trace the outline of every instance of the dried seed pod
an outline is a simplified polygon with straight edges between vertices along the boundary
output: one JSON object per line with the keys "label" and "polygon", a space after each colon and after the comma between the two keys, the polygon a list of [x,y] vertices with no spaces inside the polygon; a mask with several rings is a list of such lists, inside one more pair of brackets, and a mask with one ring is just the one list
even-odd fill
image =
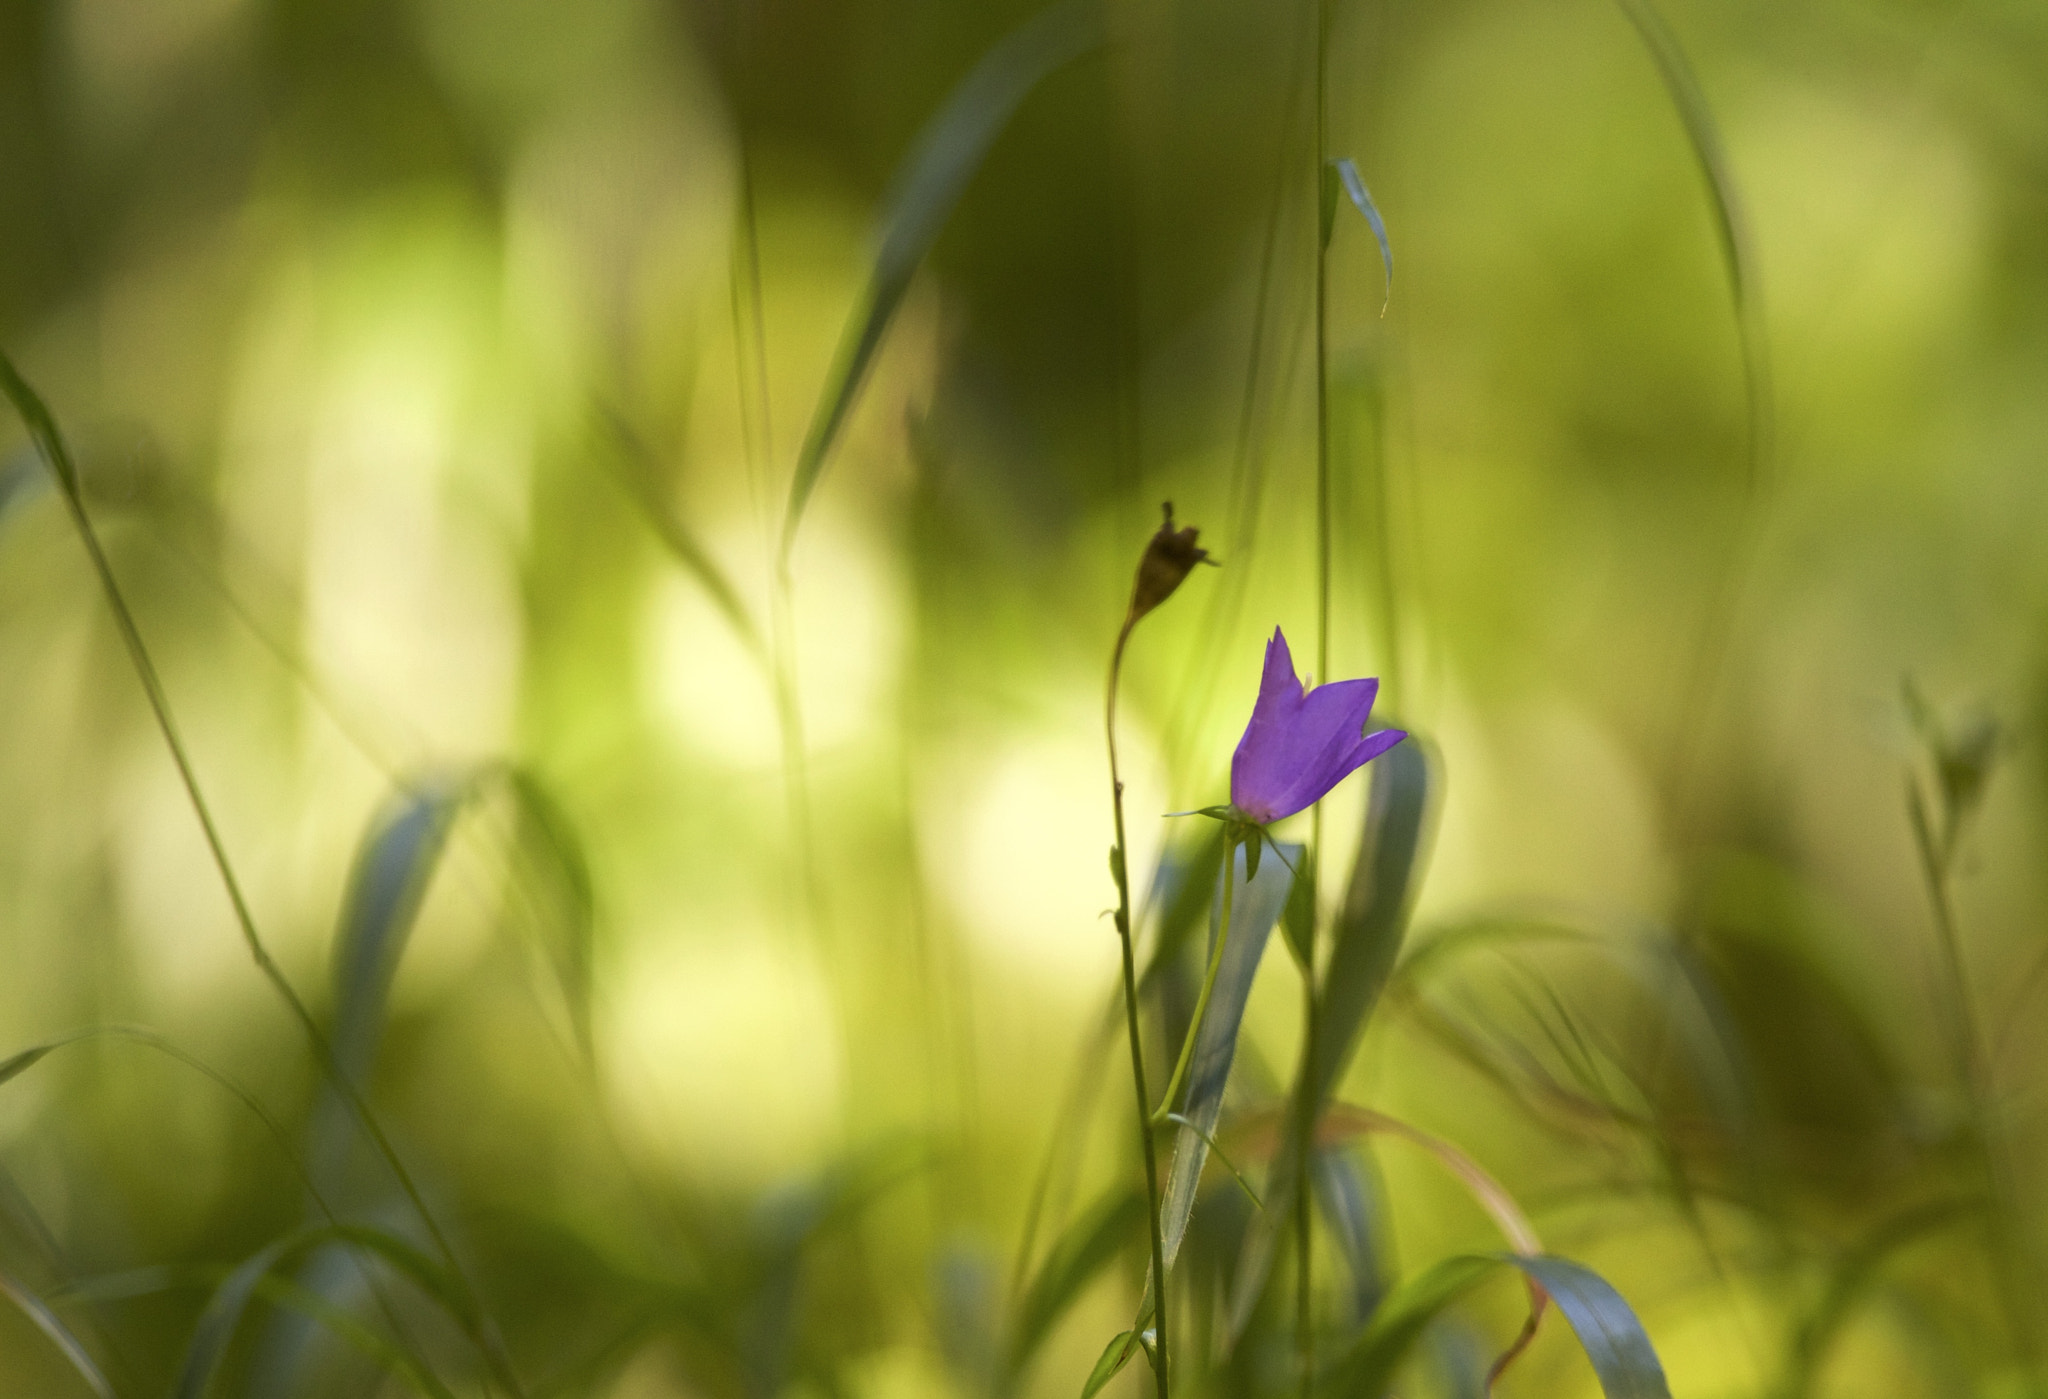
{"label": "dried seed pod", "polygon": [[1168,599],[1197,564],[1210,561],[1208,551],[1197,546],[1197,527],[1175,528],[1171,501],[1163,503],[1164,522],[1149,542],[1138,568],[1126,622],[1127,627]]}

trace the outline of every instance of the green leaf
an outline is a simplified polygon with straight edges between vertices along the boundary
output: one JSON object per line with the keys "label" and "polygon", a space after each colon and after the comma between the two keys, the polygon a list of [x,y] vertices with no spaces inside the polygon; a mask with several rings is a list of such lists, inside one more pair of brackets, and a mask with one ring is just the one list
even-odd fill
{"label": "green leaf", "polygon": [[1522,1270],[1544,1288],[1572,1326],[1609,1399],[1670,1399],[1666,1378],[1651,1342],[1631,1308],[1614,1288],[1590,1268],[1559,1257],[1504,1255],[1503,1260]]}
{"label": "green leaf", "polygon": [[414,1391],[431,1399],[456,1399],[452,1392],[423,1362],[317,1292],[299,1286],[269,1273],[259,1279],[255,1291],[266,1301],[316,1323],[390,1373],[404,1379]]}
{"label": "green leaf", "polygon": [[0,1062],[0,1084],[4,1084],[32,1066],[54,1050],[70,1040],[66,1039],[35,1046],[19,1052]]}
{"label": "green leaf", "polygon": [[320,1225],[279,1238],[242,1261],[216,1288],[193,1333],[173,1391],[175,1399],[203,1399],[251,1299],[272,1272],[289,1261],[328,1244],[342,1243],[376,1255],[419,1287],[474,1337],[481,1323],[465,1289],[417,1248],[383,1231],[359,1225]]}
{"label": "green leaf", "polygon": [[376,817],[359,847],[333,949],[335,1020],[331,1042],[338,1065],[358,1082],[368,1070],[382,1026],[390,986],[458,809],[474,788],[469,778],[427,781],[395,796]]}
{"label": "green leaf", "polygon": [[4,354],[0,354],[0,389],[13,405],[27,428],[41,458],[55,476],[65,495],[75,501],[78,496],[78,475],[67,448],[47,407]]}
{"label": "green leaf", "polygon": [[290,1253],[301,1237],[294,1235],[271,1243],[236,1267],[213,1293],[193,1332],[173,1392],[177,1399],[204,1399],[221,1358],[233,1336],[259,1280]]}
{"label": "green leaf", "polygon": [[1641,1324],[1620,1294],[1591,1269],[1559,1257],[1503,1255],[1463,1255],[1446,1259],[1403,1285],[1389,1297],[1361,1338],[1325,1372],[1319,1387],[1330,1397],[1384,1393],[1402,1361],[1436,1317],[1503,1265],[1520,1269],[1547,1291],[1574,1330],[1608,1399],[1670,1399],[1661,1364]]}
{"label": "green leaf", "polygon": [[1007,1356],[1008,1382],[1014,1387],[1061,1315],[1129,1242],[1145,1233],[1145,1198],[1140,1190],[1116,1192],[1099,1200],[1093,1208],[1075,1219],[1052,1249],[1019,1304]]}
{"label": "green leaf", "polygon": [[[1391,286],[1394,273],[1390,242],[1384,222],[1369,192],[1353,161],[1347,157],[1330,162],[1330,171],[1353,205],[1366,220],[1376,238],[1383,261],[1385,293],[1381,310],[1383,315],[1391,295]],[[1327,246],[1333,219],[1334,192],[1329,190],[1330,180],[1326,177],[1324,241]]]}
{"label": "green leaf", "polygon": [[[1236,854],[1239,887],[1233,899],[1231,923],[1208,1008],[1196,1037],[1182,1112],[1189,1122],[1180,1128],[1162,1206],[1163,1260],[1170,1275],[1184,1238],[1220,1112],[1250,990],[1272,930],[1296,882],[1287,864],[1299,864],[1301,846],[1289,846],[1259,873],[1251,873],[1248,847]],[[1221,933],[1220,871],[1211,911],[1211,945]]]}
{"label": "green leaf", "polygon": [[1321,1021],[1311,1087],[1316,1107],[1325,1102],[1350,1059],[1398,957],[1423,865],[1433,778],[1427,749],[1419,736],[1413,735],[1374,761],[1367,820],[1346,897],[1334,925],[1332,950],[1320,984]]}
{"label": "green leaf", "polygon": [[1091,1399],[1122,1370],[1139,1348],[1138,1332],[1134,1329],[1125,1331],[1112,1338],[1091,1371],[1084,1386],[1081,1399]]}
{"label": "green leaf", "polygon": [[1099,44],[1104,36],[1100,5],[1072,0],[1040,14],[999,42],[964,78],[921,134],[916,148],[899,171],[863,302],[846,327],[837,359],[816,408],[795,468],[782,530],[781,553],[787,559],[804,509],[915,272],[972,176],[1018,106],[1045,76]]}
{"label": "green leaf", "polygon": [[522,863],[525,868],[546,873],[547,907],[539,921],[539,933],[567,1007],[579,1046],[587,1059],[592,1052],[590,1015],[594,957],[595,901],[588,860],[574,825],[541,781],[527,770],[514,768],[504,775],[517,808],[521,847],[537,852],[543,858]]}
{"label": "green leaf", "polygon": [[47,484],[47,476],[38,453],[32,449],[24,449],[12,455],[0,469],[0,522],[19,504],[32,498],[39,487]]}
{"label": "green leaf", "polygon": [[1986,1201],[1977,1197],[1945,1198],[1911,1207],[1880,1222],[1838,1261],[1824,1295],[1798,1328],[1783,1393],[1802,1396],[1811,1392],[1813,1380],[1833,1340],[1858,1304],[1880,1279],[1884,1265],[1899,1251],[1937,1231],[1984,1216]]}
{"label": "green leaf", "polygon": [[601,403],[593,405],[593,413],[606,445],[610,446],[621,485],[676,564],[696,581],[756,661],[766,661],[768,650],[738,591],[707,548],[679,519],[662,485],[655,454],[621,413]]}
{"label": "green leaf", "polygon": [[1398,1367],[1432,1322],[1445,1310],[1496,1269],[1499,1261],[1487,1256],[1456,1256],[1442,1261],[1394,1290],[1378,1309],[1366,1332],[1322,1375],[1318,1388],[1328,1396],[1379,1395],[1387,1390]]}
{"label": "green leaf", "polygon": [[1707,186],[1739,335],[1749,415],[1748,486],[1753,493],[1762,483],[1768,459],[1772,415],[1768,347],[1750,234],[1715,118],[1679,40],[1650,0],[1616,0],[1650,53],[1681,121]]}
{"label": "green leaf", "polygon": [[1321,1013],[1314,1057],[1292,1087],[1283,1138],[1266,1181],[1266,1210],[1249,1225],[1230,1304],[1228,1342],[1233,1347],[1247,1325],[1268,1280],[1283,1221],[1291,1217],[1299,1169],[1315,1123],[1348,1062],[1396,962],[1418,884],[1430,808],[1431,772],[1423,741],[1414,734],[1373,762],[1367,818],[1344,904],[1334,924],[1332,947],[1319,990]]}
{"label": "green leaf", "polygon": [[1386,1293],[1386,1261],[1381,1254],[1385,1231],[1385,1218],[1376,1183],[1352,1151],[1336,1147],[1317,1150],[1311,1160],[1311,1176],[1318,1205],[1351,1276],[1351,1287],[1347,1300],[1351,1323],[1364,1324],[1378,1308]]}
{"label": "green leaf", "polygon": [[75,1372],[100,1399],[113,1399],[113,1389],[85,1348],[45,1302],[23,1284],[4,1271],[0,1271],[0,1293],[15,1305],[63,1354]]}

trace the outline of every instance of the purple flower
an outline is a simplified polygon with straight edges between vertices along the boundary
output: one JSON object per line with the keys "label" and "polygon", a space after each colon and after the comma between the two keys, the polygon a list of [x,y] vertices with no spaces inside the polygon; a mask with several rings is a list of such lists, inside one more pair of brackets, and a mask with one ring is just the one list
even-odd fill
{"label": "purple flower", "polygon": [[1346,776],[1406,738],[1402,730],[1363,731],[1378,692],[1378,679],[1357,679],[1324,684],[1310,692],[1296,676],[1286,639],[1278,627],[1267,645],[1259,694],[1250,721],[1233,756],[1231,780],[1231,801],[1246,819],[1263,826],[1311,806]]}

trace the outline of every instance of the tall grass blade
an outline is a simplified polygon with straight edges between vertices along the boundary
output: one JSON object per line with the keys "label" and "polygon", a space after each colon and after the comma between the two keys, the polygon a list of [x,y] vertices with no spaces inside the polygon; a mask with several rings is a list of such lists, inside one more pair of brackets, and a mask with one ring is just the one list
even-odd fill
{"label": "tall grass blade", "polygon": [[32,1047],[16,1053],[0,1063],[0,1084],[4,1084],[28,1069],[57,1048],[69,1042],[68,1038]]}
{"label": "tall grass blade", "polygon": [[21,1311],[61,1352],[74,1370],[99,1399],[113,1399],[114,1393],[112,1387],[84,1347],[47,1304],[25,1285],[4,1271],[0,1271],[0,1292]]}
{"label": "tall grass blade", "polygon": [[595,897],[588,859],[574,824],[548,789],[533,773],[514,767],[504,776],[517,807],[521,845],[542,854],[550,877],[552,907],[540,918],[538,931],[567,1006],[578,1046],[588,1061],[592,1053],[591,1024],[595,919]]}
{"label": "tall grass blade", "polygon": [[751,1399],[770,1399],[782,1393],[801,1357],[796,1338],[802,1276],[810,1245],[823,1233],[855,1218],[868,1204],[924,1166],[929,1158],[910,1137],[893,1136],[846,1153],[819,1175],[770,1192],[755,1208],[750,1240],[755,1288],[741,1309],[737,1356]]}
{"label": "tall grass blade", "polygon": [[[1240,846],[1234,855],[1239,886],[1209,1008],[1198,1030],[1182,1115],[1189,1121],[1180,1128],[1162,1206],[1162,1233],[1165,1266],[1170,1274],[1185,1234],[1216,1127],[1250,989],[1268,941],[1296,882],[1292,869],[1300,868],[1304,846],[1286,845],[1275,850],[1279,858],[1262,862],[1257,875],[1248,874],[1247,850]],[[1211,914],[1211,940],[1220,936],[1220,882]]]}
{"label": "tall grass blade", "polygon": [[430,780],[395,797],[375,818],[358,852],[334,945],[332,973],[336,1008],[332,1042],[338,1063],[351,1078],[360,1081],[369,1067],[383,1023],[390,988],[456,814],[472,788],[469,780]]}
{"label": "tall grass blade", "polygon": [[1669,1390],[1662,1366],[1642,1325],[1625,1300],[1604,1278],[1585,1266],[1553,1255],[1533,1256],[1503,1255],[1503,1260],[1512,1263],[1546,1291],[1574,1329],[1608,1399],[1669,1399]]}
{"label": "tall grass blade", "polygon": [[1396,1290],[1355,1345],[1334,1363],[1318,1387],[1330,1397],[1384,1393],[1398,1368],[1432,1321],[1502,1265],[1515,1267],[1553,1298],[1575,1331],[1607,1399],[1670,1399],[1662,1367],[1640,1321],[1615,1289],[1590,1268],[1552,1255],[1532,1256],[1504,1255],[1461,1255],[1444,1260]]}
{"label": "tall grass blade", "polygon": [[1879,1280],[1884,1265],[1906,1247],[1959,1222],[1982,1218],[1988,1205],[1982,1198],[1963,1197],[1937,1200],[1908,1208],[1880,1222],[1851,1248],[1837,1264],[1825,1293],[1797,1330],[1781,1394],[1784,1399],[1806,1399],[1831,1344],[1857,1306]]}
{"label": "tall grass blade", "polygon": [[756,661],[766,666],[768,651],[758,626],[741,599],[737,589],[709,551],[683,523],[662,490],[655,453],[621,413],[601,402],[592,407],[594,421],[614,461],[617,480],[674,561],[702,587],[712,603]]}
{"label": "tall grass blade", "polygon": [[[1376,239],[1383,262],[1384,292],[1380,315],[1384,315],[1390,301],[1394,267],[1389,237],[1382,217],[1352,159],[1347,157],[1330,162],[1331,169],[1344,194],[1367,222]],[[1330,235],[1326,214],[1325,243]]]}
{"label": "tall grass blade", "polygon": [[174,1399],[203,1399],[253,1297],[265,1285],[269,1275],[290,1260],[331,1243],[348,1244],[376,1255],[429,1296],[473,1338],[479,1331],[482,1320],[470,1301],[467,1289],[430,1258],[411,1245],[383,1231],[359,1225],[321,1225],[278,1238],[243,1261],[217,1286],[193,1333],[173,1391]]}
{"label": "tall grass blade", "polygon": [[1128,1244],[1144,1235],[1145,1200],[1142,1191],[1130,1190],[1111,1194],[1074,1220],[1050,1252],[1019,1303],[1006,1356],[1002,1388],[1008,1394],[1021,1385],[1028,1366],[1058,1320],[1083,1291]]}
{"label": "tall grass blade", "polygon": [[414,1392],[434,1399],[456,1399],[452,1391],[406,1348],[391,1341],[319,1293],[267,1273],[259,1282],[255,1291],[264,1300],[320,1326],[347,1345],[405,1381]]}
{"label": "tall grass blade", "polygon": [[1414,735],[1374,761],[1367,821],[1345,899],[1332,931],[1333,942],[1321,989],[1322,1016],[1311,1086],[1312,1102],[1320,1109],[1348,1064],[1397,959],[1423,866],[1434,778],[1426,742]]}
{"label": "tall grass blade", "polygon": [[[374,1145],[413,1212],[451,1269],[460,1272],[455,1254],[404,1163],[336,1057],[333,1046],[265,943],[176,723],[162,679],[88,513],[75,464],[49,410],[4,354],[0,354],[0,392],[14,405],[44,461],[60,487],[68,512],[200,829],[233,913],[235,924],[252,961],[295,1020],[330,1087],[337,1091],[357,1126]],[[487,1329],[481,1339],[492,1355],[494,1368],[515,1395],[523,1394],[494,1334]]]}
{"label": "tall grass blade", "polygon": [[1749,488],[1753,493],[1764,484],[1771,432],[1770,374],[1756,262],[1747,222],[1714,115],[1678,37],[1650,0],[1615,0],[1647,47],[1683,126],[1706,183],[1741,344],[1750,417]]}
{"label": "tall grass blade", "polygon": [[[1087,1378],[1080,1399],[1091,1399],[1120,1372],[1144,1345],[1136,1328],[1116,1334],[1107,1345]],[[1140,1327],[1149,1319],[1149,1311],[1139,1322]]]}
{"label": "tall grass blade", "polygon": [[797,461],[782,529],[781,554],[787,558],[805,507],[914,274],[971,177],[1018,106],[1047,75],[1099,44],[1105,35],[1100,5],[1088,0],[1070,0],[1029,21],[993,47],[955,89],[924,130],[913,152],[899,171],[883,223],[882,237],[863,300],[846,327],[837,358],[814,413]]}
{"label": "tall grass blade", "polygon": [[1352,1152],[1337,1147],[1318,1148],[1311,1160],[1313,1186],[1320,1209],[1350,1275],[1351,1285],[1345,1300],[1352,1326],[1364,1325],[1376,1311],[1387,1291],[1386,1218],[1376,1181]]}
{"label": "tall grass blade", "polygon": [[12,454],[0,468],[0,522],[4,522],[10,512],[19,504],[31,499],[46,479],[36,449],[29,447]]}
{"label": "tall grass blade", "polygon": [[1394,966],[1407,925],[1426,841],[1432,782],[1429,759],[1420,736],[1412,736],[1374,761],[1367,818],[1344,903],[1332,930],[1333,944],[1321,981],[1320,1020],[1313,1056],[1291,1090],[1283,1140],[1267,1177],[1266,1211],[1254,1218],[1248,1231],[1228,1312],[1227,1346],[1236,1346],[1266,1286],[1279,1238],[1279,1222],[1292,1216],[1300,1165],[1323,1107],[1350,1058]]}

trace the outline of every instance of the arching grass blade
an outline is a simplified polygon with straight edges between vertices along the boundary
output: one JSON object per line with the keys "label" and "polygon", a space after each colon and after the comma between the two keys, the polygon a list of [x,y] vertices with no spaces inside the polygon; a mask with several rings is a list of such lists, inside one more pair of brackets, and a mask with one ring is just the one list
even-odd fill
{"label": "arching grass blade", "polygon": [[333,951],[335,1020],[331,1041],[342,1069],[358,1081],[366,1071],[380,1033],[390,986],[456,815],[472,784],[466,780],[424,782],[412,791],[401,793],[377,816],[359,849]]}
{"label": "arching grass blade", "polygon": [[1550,1255],[1531,1257],[1501,1254],[1456,1256],[1445,1260],[1395,1290],[1357,1343],[1325,1372],[1319,1387],[1331,1399],[1384,1392],[1403,1360],[1436,1317],[1503,1265],[1515,1267],[1549,1294],[1574,1330],[1608,1399],[1670,1399],[1662,1366],[1638,1318],[1611,1285],[1585,1266]]}
{"label": "arching grass blade", "polygon": [[269,1275],[287,1262],[330,1243],[348,1244],[376,1255],[429,1296],[472,1337],[479,1333],[481,1321],[462,1286],[419,1249],[381,1230],[355,1225],[322,1225],[281,1237],[245,1259],[218,1285],[196,1326],[173,1390],[174,1399],[203,1399],[250,1302]]}
{"label": "arching grass blade", "polygon": [[898,173],[864,299],[847,326],[835,364],[815,410],[797,462],[783,524],[781,551],[786,559],[806,505],[916,269],[990,147],[1020,103],[1043,78],[1102,41],[1101,7],[1089,0],[1071,0],[1038,16],[998,43],[960,83],[921,134],[916,148]]}
{"label": "arching grass blade", "polygon": [[80,1377],[100,1399],[114,1399],[113,1389],[85,1348],[48,1305],[25,1285],[4,1271],[0,1271],[0,1292],[16,1307],[56,1346]]}
{"label": "arching grass blade", "polygon": [[[1394,267],[1389,237],[1382,217],[1352,159],[1345,157],[1329,162],[1329,176],[1367,222],[1377,242],[1382,259],[1384,275],[1384,296],[1380,314],[1384,315],[1390,301]],[[1324,236],[1326,245],[1330,236],[1335,204],[1334,189],[1325,195]]]}

